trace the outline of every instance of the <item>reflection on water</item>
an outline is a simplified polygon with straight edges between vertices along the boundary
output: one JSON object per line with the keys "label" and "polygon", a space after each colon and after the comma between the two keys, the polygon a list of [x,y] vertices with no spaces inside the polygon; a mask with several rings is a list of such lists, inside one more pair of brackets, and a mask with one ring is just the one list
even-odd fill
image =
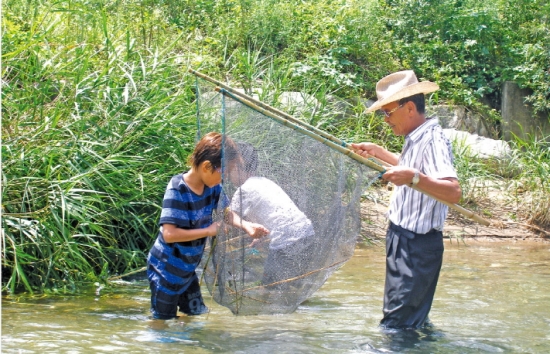
{"label": "reflection on water", "polygon": [[333,275],[313,297],[301,305],[295,313],[275,316],[233,316],[229,310],[209,300],[205,289],[205,299],[211,311],[208,315],[165,321],[149,320],[149,295],[147,282],[140,280],[103,289],[98,297],[92,288],[89,296],[35,298],[11,296],[2,298],[2,353],[30,353],[165,352],[178,350],[196,353],[226,352],[231,353],[398,353],[550,353],[550,245],[539,243],[481,243],[473,241],[458,245],[455,240],[451,245],[447,241],[444,263],[430,318],[433,325],[420,331],[387,331],[377,327],[381,317],[384,271],[384,251],[382,246],[359,247],[350,261]]}

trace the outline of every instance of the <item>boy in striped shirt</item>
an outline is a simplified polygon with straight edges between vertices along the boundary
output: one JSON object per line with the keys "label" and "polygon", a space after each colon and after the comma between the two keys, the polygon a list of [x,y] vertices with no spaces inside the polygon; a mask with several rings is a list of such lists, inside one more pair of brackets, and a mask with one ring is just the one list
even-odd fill
{"label": "boy in striped shirt", "polygon": [[[151,292],[151,311],[154,319],[167,319],[176,318],[178,309],[188,315],[198,315],[208,311],[202,297],[197,275],[195,271],[203,255],[206,239],[217,234],[218,225],[213,223],[212,214],[220,202],[226,207],[230,202],[222,192],[221,184],[222,135],[218,133],[208,133],[198,142],[190,158],[191,170],[175,176],[169,182],[165,193],[159,222],[160,228],[157,238],[149,253],[147,271]],[[261,225],[241,220],[233,215],[232,224],[241,227],[253,238],[258,238],[267,234],[268,230]],[[237,157],[236,151],[231,141],[226,136],[224,158],[230,160]]]}

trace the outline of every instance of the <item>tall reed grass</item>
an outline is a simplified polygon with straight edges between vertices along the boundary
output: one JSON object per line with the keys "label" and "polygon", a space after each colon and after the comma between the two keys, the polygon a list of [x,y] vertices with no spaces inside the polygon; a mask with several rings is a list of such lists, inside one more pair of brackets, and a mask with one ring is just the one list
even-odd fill
{"label": "tall reed grass", "polygon": [[513,187],[510,194],[510,201],[519,206],[519,212],[529,223],[540,227],[547,230],[550,235],[550,137],[539,138],[536,136],[531,136],[525,140],[515,137],[513,144],[514,148],[521,157],[519,163],[519,171],[518,175],[512,182]]}
{"label": "tall reed grass", "polygon": [[[77,283],[104,281],[110,276],[123,273],[144,265],[147,251],[155,236],[160,200],[170,175],[183,171],[188,153],[193,146],[195,130],[193,82],[185,76],[186,58],[175,51],[177,33],[168,36],[160,32],[153,34],[156,22],[163,23],[160,14],[144,24],[141,9],[135,6],[136,25],[125,10],[110,14],[99,2],[73,2],[63,3],[34,2],[29,21],[22,20],[23,13],[30,10],[17,2],[8,2],[4,25],[12,29],[3,36],[2,147],[2,289],[13,292],[45,290],[71,292],[78,290]],[[156,35],[155,46],[148,42]],[[143,28],[152,30],[143,36]]]}

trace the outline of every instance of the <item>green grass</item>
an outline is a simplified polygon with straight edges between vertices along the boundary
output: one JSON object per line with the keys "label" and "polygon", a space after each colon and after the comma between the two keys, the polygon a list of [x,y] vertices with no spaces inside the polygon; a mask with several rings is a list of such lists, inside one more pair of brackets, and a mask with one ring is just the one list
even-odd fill
{"label": "green grass", "polygon": [[[144,266],[147,252],[156,235],[161,199],[170,176],[185,169],[185,163],[196,137],[194,77],[187,73],[189,66],[250,92],[261,88],[260,100],[276,105],[283,91],[301,91],[315,98],[319,105],[299,117],[347,142],[372,141],[398,152],[403,138],[395,137],[379,116],[364,114],[363,97],[372,97],[376,80],[396,69],[414,67],[428,79],[437,60],[426,55],[433,43],[424,41],[420,52],[407,41],[401,58],[393,48],[388,7],[374,1],[304,1],[299,3],[281,0],[235,1],[134,1],[76,0],[57,2],[45,0],[10,0],[2,2],[2,292],[78,292],[82,284],[101,282]],[[464,201],[468,206],[485,195],[475,180],[486,179],[506,180],[511,187],[508,193],[522,215],[534,224],[548,229],[549,161],[548,140],[515,141],[516,153],[510,163],[490,165],[471,158],[457,159],[458,167],[465,192]],[[433,75],[446,80],[438,100],[476,97],[483,89],[440,72]],[[511,17],[513,23],[538,23],[537,30],[525,35],[535,41],[548,25],[533,13],[533,18]],[[540,73],[539,55],[534,57],[531,67],[522,67],[521,83],[530,86],[530,73]],[[356,103],[347,106],[345,116],[335,115],[338,99]],[[546,76],[537,74],[533,88],[542,87]],[[537,107],[544,107],[546,101],[539,99]],[[535,46],[544,51],[544,40]]]}
{"label": "green grass", "polygon": [[[176,35],[159,40],[158,46],[139,46],[143,32],[120,11],[111,16],[79,2],[72,3],[38,6],[29,21],[27,30],[9,32],[3,39],[2,144],[2,225],[3,231],[2,288],[12,292],[45,290],[74,292],[80,282],[104,281],[110,276],[130,271],[144,265],[147,251],[156,235],[159,206],[169,176],[184,169],[187,156],[194,143],[195,126],[193,82],[185,75],[180,58],[174,51]],[[9,6],[7,20],[20,21]],[[95,20],[87,24],[89,31],[80,31],[86,18]]]}
{"label": "green grass", "polygon": [[514,168],[520,167],[520,172],[512,181],[512,189],[509,197],[519,206],[519,213],[528,220],[530,224],[536,225],[546,230],[550,230],[550,156],[550,141],[548,137],[541,139],[535,137],[531,137],[527,140],[523,140],[518,138],[514,139],[514,148],[520,157],[518,163]]}
{"label": "green grass", "polygon": [[550,228],[550,185],[547,180],[550,176],[550,141],[532,137],[528,140],[522,140],[516,137],[510,144],[512,151],[506,159],[483,159],[472,155],[468,148],[458,143],[453,144],[455,164],[463,192],[461,203],[472,208],[485,207],[481,212],[490,218],[491,216],[490,206],[496,207],[490,192],[495,190],[500,190],[507,204],[513,205],[517,212],[509,217],[513,219],[523,218],[528,223],[547,230]]}

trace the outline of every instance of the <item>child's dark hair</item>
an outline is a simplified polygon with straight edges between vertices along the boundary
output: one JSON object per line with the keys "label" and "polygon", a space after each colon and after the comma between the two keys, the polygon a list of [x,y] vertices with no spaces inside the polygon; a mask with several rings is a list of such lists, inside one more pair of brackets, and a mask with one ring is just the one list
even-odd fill
{"label": "child's dark hair", "polygon": [[241,141],[236,142],[238,151],[242,159],[244,164],[244,168],[247,173],[254,173],[258,166],[258,155],[256,150],[251,144]]}
{"label": "child's dark hair", "polygon": [[226,136],[225,139],[225,145],[222,149],[223,138],[222,134],[215,132],[210,132],[203,136],[200,141],[196,145],[194,151],[189,158],[189,164],[196,168],[197,168],[205,161],[210,161],[212,169],[217,169],[221,167],[222,163],[222,155],[228,160],[232,160],[236,158],[237,155],[234,142]]}

